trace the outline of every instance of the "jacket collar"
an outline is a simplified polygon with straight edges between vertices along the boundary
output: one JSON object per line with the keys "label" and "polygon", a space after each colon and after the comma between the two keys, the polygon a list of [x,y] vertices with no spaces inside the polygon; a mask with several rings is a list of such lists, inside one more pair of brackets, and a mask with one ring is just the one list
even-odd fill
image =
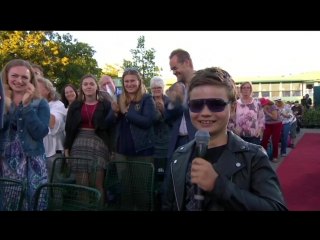
{"label": "jacket collar", "polygon": [[[230,179],[234,173],[238,171],[243,168],[246,164],[242,159],[237,157],[237,154],[244,152],[253,152],[257,151],[251,148],[248,143],[232,132],[228,130],[227,135],[228,133],[228,140],[226,149],[224,150],[217,163],[213,165],[218,174],[224,173],[222,174]],[[192,150],[189,150],[195,148],[196,143],[195,139],[185,145],[180,147],[176,149],[176,153],[183,154],[187,154],[188,157],[190,157]]]}

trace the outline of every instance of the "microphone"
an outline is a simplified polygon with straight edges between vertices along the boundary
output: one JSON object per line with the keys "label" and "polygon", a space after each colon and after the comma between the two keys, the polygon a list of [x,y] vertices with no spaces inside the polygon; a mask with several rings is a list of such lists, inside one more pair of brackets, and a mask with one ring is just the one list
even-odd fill
{"label": "microphone", "polygon": [[[208,131],[204,130],[198,130],[195,135],[196,147],[196,157],[198,157],[202,158],[205,156],[208,146],[210,138],[210,135]],[[201,211],[203,210],[204,206],[204,196],[203,191],[199,186],[195,184],[194,187],[195,191],[194,196],[196,206],[196,210]]]}

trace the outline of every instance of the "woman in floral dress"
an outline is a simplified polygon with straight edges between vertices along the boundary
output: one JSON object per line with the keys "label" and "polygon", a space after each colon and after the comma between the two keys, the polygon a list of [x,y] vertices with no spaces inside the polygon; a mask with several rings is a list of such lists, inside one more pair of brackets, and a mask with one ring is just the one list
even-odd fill
{"label": "woman in floral dress", "polygon": [[230,118],[228,128],[238,135],[244,140],[248,142],[260,145],[260,137],[263,133],[265,126],[265,118],[263,109],[259,100],[252,97],[252,86],[251,82],[244,82],[240,87],[241,97],[237,101],[237,106],[234,115]]}
{"label": "woman in floral dress", "polygon": [[[0,177],[18,180],[22,180],[25,184],[26,188],[26,192],[23,204],[23,210],[28,211],[33,210],[34,202],[34,194],[37,187],[47,182],[46,157],[43,142],[43,138],[47,135],[50,117],[50,111],[48,102],[43,98],[40,97],[38,86],[33,68],[27,61],[19,59],[14,59],[7,63],[2,72],[2,78],[5,89],[5,99],[6,105],[4,119],[4,127],[0,131],[0,141],[1,165]],[[8,199],[4,199],[4,210],[16,210],[18,206],[14,206]]]}

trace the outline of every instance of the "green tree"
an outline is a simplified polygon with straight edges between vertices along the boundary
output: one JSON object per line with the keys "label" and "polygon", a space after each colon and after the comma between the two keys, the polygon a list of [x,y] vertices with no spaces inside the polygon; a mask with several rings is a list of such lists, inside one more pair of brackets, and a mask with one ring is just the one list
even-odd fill
{"label": "green tree", "polygon": [[145,85],[148,89],[150,86],[150,81],[152,77],[156,75],[161,76],[160,70],[158,66],[156,66],[154,61],[155,57],[155,52],[157,51],[153,48],[149,49],[145,49],[145,37],[141,35],[138,39],[137,48],[135,49],[131,49],[130,51],[132,55],[132,61],[126,60],[123,61],[123,65],[122,69],[133,67],[137,67],[142,76]]}
{"label": "green tree", "polygon": [[118,78],[119,68],[119,64],[111,65],[106,63],[102,70],[102,74],[105,75],[107,75],[113,78]]}
{"label": "green tree", "polygon": [[68,83],[72,83],[78,88],[80,79],[85,74],[90,73],[95,75],[99,78],[102,73],[102,69],[98,68],[97,62],[93,57],[95,52],[92,47],[85,43],[79,42],[69,34],[60,35],[51,31],[0,31],[0,64],[2,69],[9,60],[18,58],[27,60],[43,67],[45,76],[51,80],[59,92],[63,86]]}

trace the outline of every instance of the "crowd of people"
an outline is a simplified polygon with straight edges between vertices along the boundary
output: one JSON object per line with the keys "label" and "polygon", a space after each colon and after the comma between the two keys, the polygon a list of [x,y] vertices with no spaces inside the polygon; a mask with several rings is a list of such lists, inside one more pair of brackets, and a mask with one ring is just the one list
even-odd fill
{"label": "crowd of people", "polygon": [[[137,68],[126,68],[122,76],[122,89],[117,88],[113,79],[109,76],[103,76],[98,80],[96,76],[87,73],[80,80],[80,89],[68,83],[59,94],[50,80],[46,78],[41,67],[26,60],[14,59],[7,63],[1,72],[0,113],[0,177],[22,180],[28,185],[23,210],[32,210],[35,190],[42,184],[50,181],[53,161],[59,157],[74,157],[94,159],[97,161],[97,174],[95,186],[100,192],[102,197],[106,196],[104,185],[106,169],[110,161],[134,161],[154,163],[157,175],[156,181],[162,183],[161,199],[162,211],[170,210],[197,211],[195,193],[197,187],[203,189],[204,210],[287,210],[280,183],[266,152],[270,140],[273,144],[273,163],[278,161],[279,141],[281,156],[285,156],[289,135],[293,149],[302,113],[301,105],[295,102],[293,106],[278,99],[273,101],[264,98],[256,99],[252,97],[252,84],[248,82],[242,83],[238,92],[235,82],[227,71],[218,67],[211,67],[195,71],[190,53],[182,49],[175,49],[169,55],[169,67],[178,80],[165,92],[165,80],[159,76],[154,76],[150,82],[150,93],[148,93]],[[195,135],[198,130],[207,130],[210,138],[205,156],[197,156]],[[84,166],[77,166],[77,170],[86,168]],[[102,208],[106,201],[103,197]]]}

